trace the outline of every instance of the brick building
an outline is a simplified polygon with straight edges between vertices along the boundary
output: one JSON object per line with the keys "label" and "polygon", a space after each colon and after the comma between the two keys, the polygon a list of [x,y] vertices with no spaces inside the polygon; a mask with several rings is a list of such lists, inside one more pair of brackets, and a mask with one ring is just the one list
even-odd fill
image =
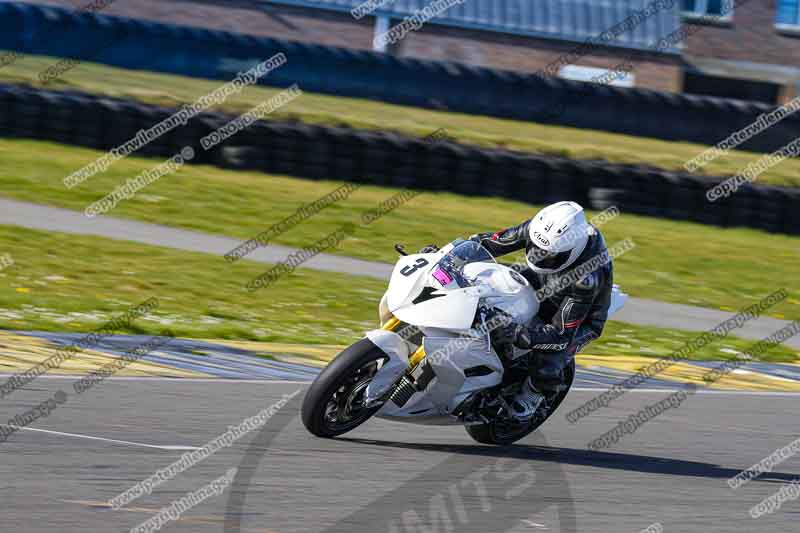
{"label": "brick building", "polygon": [[[378,50],[400,56],[456,61],[480,66],[534,73],[564,58],[588,39],[598,36],[655,0],[466,0],[447,9],[425,25],[387,48],[376,46],[375,37],[436,0],[371,0],[379,7],[360,17],[350,12],[367,0],[139,0],[111,3],[102,13],[122,16],[364,50]],[[800,92],[800,0],[735,0],[735,7],[730,0],[662,0],[661,9],[610,41],[564,63],[553,74],[573,79],[591,80],[627,61],[632,68],[630,74],[611,83],[663,90],[758,100],[770,103],[784,101]],[[680,30],[682,23],[692,31],[685,42],[657,50],[654,45],[663,37]],[[76,8],[90,0],[26,0],[30,2]]]}
{"label": "brick building", "polygon": [[[683,90],[688,92],[762,101],[770,103],[785,101],[800,94],[800,0],[738,0],[735,5],[728,4],[727,9],[722,0],[682,0],[684,24],[704,27],[688,38],[682,54],[685,64]],[[724,12],[726,16],[702,18],[703,14],[718,15]]]}

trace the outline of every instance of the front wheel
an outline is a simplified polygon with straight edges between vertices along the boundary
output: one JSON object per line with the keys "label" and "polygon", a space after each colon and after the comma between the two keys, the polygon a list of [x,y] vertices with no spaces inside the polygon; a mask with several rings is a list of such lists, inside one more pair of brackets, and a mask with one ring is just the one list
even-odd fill
{"label": "front wheel", "polygon": [[342,352],[319,374],[306,393],[301,410],[301,419],[306,428],[316,436],[330,438],[343,434],[359,426],[380,409],[380,405],[369,408],[364,406],[365,393],[367,387],[376,373],[380,361],[389,357],[368,339],[362,339]]}
{"label": "front wheel", "polygon": [[509,445],[525,437],[540,427],[556,410],[563,401],[570,389],[575,375],[575,364],[574,359],[564,369],[566,387],[561,391],[549,402],[549,408],[544,415],[537,413],[531,421],[523,423],[514,423],[498,420],[485,424],[466,426],[465,429],[472,438],[479,443],[499,445]]}

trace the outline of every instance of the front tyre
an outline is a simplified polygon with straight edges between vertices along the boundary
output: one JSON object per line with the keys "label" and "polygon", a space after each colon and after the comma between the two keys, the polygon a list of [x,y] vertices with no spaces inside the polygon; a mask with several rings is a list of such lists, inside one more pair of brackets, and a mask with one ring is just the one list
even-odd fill
{"label": "front tyre", "polygon": [[332,438],[350,431],[363,423],[379,410],[381,405],[369,408],[363,406],[366,389],[377,371],[380,360],[388,359],[387,355],[368,339],[362,339],[339,354],[318,376],[306,392],[301,410],[301,419],[308,431],[319,437]]}
{"label": "front tyre", "polygon": [[538,414],[530,422],[519,424],[506,423],[498,420],[487,424],[473,425],[464,427],[468,434],[476,441],[483,444],[504,445],[509,445],[525,437],[540,427],[556,410],[563,401],[570,389],[575,376],[575,364],[574,359],[564,369],[566,387],[549,402],[551,408],[542,416]]}

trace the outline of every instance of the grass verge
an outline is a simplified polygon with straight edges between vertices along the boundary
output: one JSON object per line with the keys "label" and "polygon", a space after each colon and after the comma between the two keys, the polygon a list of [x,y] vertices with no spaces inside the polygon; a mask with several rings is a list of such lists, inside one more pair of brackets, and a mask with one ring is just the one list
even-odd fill
{"label": "grass verge", "polygon": [[[125,333],[159,334],[166,326],[182,337],[264,341],[303,344],[348,345],[377,325],[377,304],[385,288],[385,283],[367,278],[299,269],[267,289],[251,293],[242,290],[243,283],[266,268],[246,261],[232,266],[213,256],[113,240],[36,231],[0,224],[0,248],[13,256],[15,264],[0,271],[0,329],[81,332],[91,332],[130,306],[151,297],[159,298],[159,306],[152,314],[136,320]],[[603,337],[592,345],[590,352],[596,354],[661,356],[670,353],[698,334],[610,322]],[[692,359],[726,359],[747,348],[753,342],[730,337],[704,347]],[[794,361],[798,353],[781,345],[765,355],[764,361]]]}
{"label": "grass verge", "polygon": [[[754,303],[779,287],[787,287],[790,297],[770,310],[771,317],[790,319],[800,319],[800,290],[795,282],[800,262],[800,238],[747,229],[725,229],[705,225],[623,214],[601,227],[609,245],[630,237],[637,247],[615,260],[616,280],[632,296],[732,311]],[[202,166],[185,166],[175,173],[164,177],[118,205],[108,215],[248,239],[294,213],[300,207],[334,190],[341,183],[313,181],[251,172],[237,172]],[[538,208],[523,203],[494,198],[465,197],[447,193],[425,193],[364,228],[359,228],[333,253],[392,263],[397,259],[392,244],[402,242],[412,251],[430,243],[442,243],[478,232],[498,230],[519,223],[533,215]],[[139,173],[156,165],[155,160],[131,157],[118,162],[103,173],[68,191],[61,180],[74,170],[102,154],[96,151],[44,142],[0,139],[0,156],[6,176],[0,182],[0,195],[82,211],[89,205]],[[345,223],[359,223],[361,215],[397,193],[398,189],[368,186],[355,191],[349,198],[334,204],[276,238],[274,243],[300,247],[310,245]]]}
{"label": "grass verge", "polygon": [[[682,171],[684,163],[704,150],[706,146],[691,143],[671,142],[604,132],[416,108],[361,99],[305,93],[302,97],[268,117],[275,120],[291,118],[314,124],[346,124],[356,128],[385,131],[391,130],[414,136],[424,136],[439,128],[445,128],[451,137],[462,143],[486,147],[499,147],[526,152],[554,155],[577,159],[603,159],[611,162],[646,164],[665,169]],[[219,87],[223,81],[202,79],[117,68],[95,63],[83,62],[46,86],[52,89],[74,89],[92,93],[136,100],[147,103],[175,107],[191,102]],[[0,82],[41,87],[38,73],[57,62],[58,58],[39,56],[23,56],[14,63],[0,69]],[[250,87],[229,99],[217,109],[238,115],[281,91],[265,87]],[[733,151],[707,165],[702,171],[709,175],[723,176],[736,174],[761,155],[752,152]],[[789,159],[759,176],[758,183],[788,186],[800,186],[800,159]]]}

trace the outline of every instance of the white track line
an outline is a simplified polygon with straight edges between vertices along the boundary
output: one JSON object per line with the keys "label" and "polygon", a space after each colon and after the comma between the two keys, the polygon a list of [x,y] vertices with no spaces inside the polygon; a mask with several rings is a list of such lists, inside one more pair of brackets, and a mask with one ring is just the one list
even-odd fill
{"label": "white track line", "polygon": [[[762,391],[748,391],[726,390],[715,390],[699,389],[694,394],[719,395],[738,395],[761,396],[780,396],[795,397],[800,396],[800,392]],[[628,393],[667,393],[676,392],[686,389],[682,388],[665,388],[663,389],[635,389],[627,390]],[[590,392],[605,392],[609,390],[609,388],[572,388],[571,391]]]}
{"label": "white track line", "polygon": [[172,451],[189,451],[198,450],[199,448],[191,446],[173,445],[175,446],[165,445],[154,445],[142,443],[85,435],[35,428],[25,427],[10,425],[10,427],[14,427],[20,430],[30,431],[84,439],[101,441],[125,445]]}
{"label": "white track line", "polygon": [[[238,383],[259,384],[274,383],[297,384],[310,384],[311,381],[290,380],[254,379],[222,378],[183,378],[156,376],[151,377],[135,376],[111,376],[104,379],[104,381],[141,381],[150,382],[163,381],[175,383],[185,382],[198,383]],[[45,375],[37,376],[36,380],[41,379],[48,379],[79,380],[85,375]],[[0,379],[8,378],[18,374],[0,374]],[[29,386],[26,383],[25,387]]]}
{"label": "white track line", "polygon": [[[105,380],[117,381],[170,382],[175,384],[184,383],[204,383],[235,384],[239,383],[252,384],[289,384],[310,385],[311,381],[287,380],[257,379],[196,378],[181,378],[159,377],[109,377]],[[694,394],[725,395],[777,396],[795,397],[800,396],[800,392],[761,391],[713,390],[701,389]],[[628,393],[669,393],[685,389],[677,388],[643,389],[638,388],[627,390]],[[570,391],[583,392],[607,392],[612,385],[605,388],[595,387],[573,387]],[[73,380],[80,379],[81,376],[43,375],[36,378]],[[0,378],[12,376],[16,374],[0,374]]]}

